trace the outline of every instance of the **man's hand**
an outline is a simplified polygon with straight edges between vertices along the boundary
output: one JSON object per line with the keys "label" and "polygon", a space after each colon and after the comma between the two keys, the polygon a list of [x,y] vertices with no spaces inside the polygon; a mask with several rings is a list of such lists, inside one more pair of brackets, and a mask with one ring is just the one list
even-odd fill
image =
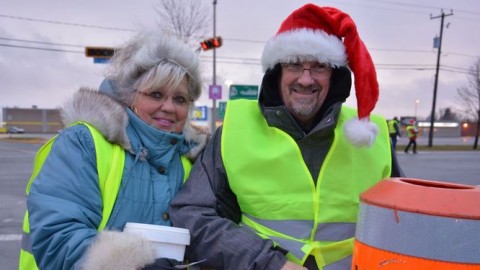
{"label": "man's hand", "polygon": [[287,261],[283,267],[282,266],[281,270],[308,270],[308,269],[302,266],[301,266],[289,261]]}

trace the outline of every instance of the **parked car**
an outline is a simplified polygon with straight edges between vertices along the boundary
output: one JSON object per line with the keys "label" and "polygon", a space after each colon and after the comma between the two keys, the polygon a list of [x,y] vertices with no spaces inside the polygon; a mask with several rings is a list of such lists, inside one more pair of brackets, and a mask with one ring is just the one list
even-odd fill
{"label": "parked car", "polygon": [[12,127],[8,127],[7,132],[7,133],[14,134],[24,133],[25,131],[24,129],[14,126],[10,126]]}

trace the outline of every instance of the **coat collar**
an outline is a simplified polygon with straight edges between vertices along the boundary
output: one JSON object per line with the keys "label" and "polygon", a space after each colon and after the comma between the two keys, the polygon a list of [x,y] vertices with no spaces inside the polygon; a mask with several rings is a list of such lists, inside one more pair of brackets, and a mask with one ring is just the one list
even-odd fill
{"label": "coat collar", "polygon": [[339,102],[330,107],[325,113],[318,123],[308,132],[303,131],[294,118],[290,114],[287,110],[285,106],[266,107],[261,105],[260,106],[262,109],[263,114],[269,126],[278,128],[290,135],[293,139],[298,140],[302,139],[312,134],[327,131],[333,131],[338,121],[342,104]]}
{"label": "coat collar", "polygon": [[146,123],[133,112],[129,109],[127,109],[128,119],[127,132],[132,148],[132,152],[136,154],[140,154],[141,158],[149,160],[160,160],[173,154],[178,151],[180,155],[187,153],[190,150],[187,144],[185,144],[185,139],[184,135],[165,131],[154,128]]}
{"label": "coat collar", "polygon": [[[161,131],[149,126],[132,113],[134,117],[128,115],[127,111],[127,107],[109,96],[94,89],[82,88],[63,104],[60,110],[63,124],[68,126],[80,121],[88,122],[100,131],[108,141],[119,145],[129,152],[136,153],[132,146],[132,142],[127,133],[127,126],[140,121],[147,127],[140,128],[141,132],[145,132],[142,137],[151,131],[151,134],[144,138],[157,138],[153,141],[160,139],[168,140],[176,137],[177,144],[181,145],[181,152],[182,154],[188,151],[187,155],[190,159],[194,160],[205,146],[209,136],[210,135],[190,125],[184,130],[185,136],[172,134],[160,134],[165,132]],[[134,142],[139,146],[147,142]],[[134,124],[137,126],[143,126],[140,124]]]}

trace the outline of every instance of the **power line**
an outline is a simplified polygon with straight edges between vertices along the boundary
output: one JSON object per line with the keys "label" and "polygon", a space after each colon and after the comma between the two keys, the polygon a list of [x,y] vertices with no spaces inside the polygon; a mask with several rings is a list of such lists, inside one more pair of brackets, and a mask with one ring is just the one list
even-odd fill
{"label": "power line", "polygon": [[[70,44],[50,42],[30,40],[13,38],[0,37],[0,40],[12,41],[16,42],[35,43],[48,45],[59,46],[64,46],[84,48],[87,45],[82,45]],[[405,49],[399,49],[377,48],[371,48],[368,50],[373,51],[379,51],[394,52],[421,53],[432,53],[432,51],[430,50]],[[444,52],[444,55],[453,55],[477,58],[475,57],[479,57],[475,55],[456,53],[452,52]],[[259,59],[245,58],[241,58],[243,59],[255,61],[259,61]],[[247,42],[249,41],[237,39],[236,41],[242,41]],[[260,41],[250,41],[253,42],[262,42]]]}
{"label": "power line", "polygon": [[29,46],[25,46],[6,44],[1,44],[0,42],[0,46],[5,47],[9,47],[27,49],[39,50],[52,51],[59,52],[78,53],[83,53],[84,55],[84,51],[79,51],[67,50],[50,48],[34,47]]}
{"label": "power line", "polygon": [[421,53],[430,53],[433,51],[429,50],[423,50],[405,49],[391,49],[373,48],[369,48],[369,51],[380,51],[397,52],[404,52]]}
{"label": "power line", "polygon": [[[377,67],[378,70],[434,70],[434,67],[424,67],[429,65],[411,64],[378,64]],[[254,65],[260,65],[260,61],[252,58],[248,59],[239,58],[231,57],[219,57],[218,61],[219,63],[228,64]],[[61,49],[39,47],[25,46],[6,44],[0,44],[0,46],[5,47],[9,47],[25,49],[41,50],[46,51],[76,53],[80,54],[84,54],[84,51],[65,50]],[[456,67],[448,67],[448,69],[441,69],[447,71],[468,74],[468,70]],[[201,57],[202,60],[207,61],[213,61],[207,57]]]}
{"label": "power line", "polygon": [[[369,2],[376,2],[389,4],[402,6],[415,7],[429,9],[443,9],[443,7],[429,6],[425,5],[413,4],[408,3],[391,1],[383,0],[369,0]],[[467,13],[475,15],[480,15],[480,12],[476,12],[469,10],[467,10],[455,9],[455,12]]]}
{"label": "power line", "polygon": [[[377,70],[433,70],[435,65],[429,64],[380,64],[376,64]],[[260,59],[254,58],[247,58],[224,56],[219,56],[219,63],[230,64],[253,65],[261,65]],[[28,46],[20,45],[4,44],[0,43],[0,47],[7,47],[23,49],[37,50],[58,52],[67,53],[72,53],[85,54],[84,50],[80,51],[51,48]],[[84,48],[84,46],[77,45],[37,41],[18,39],[6,38],[0,37],[0,40],[23,42],[45,44],[45,45],[64,46],[79,47]],[[442,66],[442,70],[451,71],[451,72],[468,73],[468,69],[457,67],[446,66]],[[201,56],[200,58],[205,61],[213,61],[207,56]],[[388,48],[383,50],[389,50]],[[412,51],[410,50],[404,50],[407,51]]]}
{"label": "power line", "polygon": [[127,31],[131,32],[135,30],[122,28],[115,27],[111,27],[95,25],[83,24],[66,22],[58,21],[51,20],[39,19],[28,17],[15,16],[4,14],[0,14],[0,17],[4,17],[5,18],[21,20],[28,21],[32,21],[46,23],[62,25],[74,26],[79,27],[94,28],[107,30],[122,31]]}
{"label": "power line", "polygon": [[57,46],[61,46],[78,47],[84,47],[86,46],[70,44],[58,43],[49,42],[39,41],[27,40],[23,39],[7,38],[0,37],[0,40],[13,41],[17,42],[34,43],[49,45]]}

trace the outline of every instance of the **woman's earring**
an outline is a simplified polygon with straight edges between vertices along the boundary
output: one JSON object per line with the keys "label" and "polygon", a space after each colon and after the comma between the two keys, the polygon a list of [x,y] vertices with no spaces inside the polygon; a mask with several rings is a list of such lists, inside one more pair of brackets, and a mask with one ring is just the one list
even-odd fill
{"label": "woman's earring", "polygon": [[138,111],[136,107],[132,106],[129,108],[137,115],[138,115]]}

